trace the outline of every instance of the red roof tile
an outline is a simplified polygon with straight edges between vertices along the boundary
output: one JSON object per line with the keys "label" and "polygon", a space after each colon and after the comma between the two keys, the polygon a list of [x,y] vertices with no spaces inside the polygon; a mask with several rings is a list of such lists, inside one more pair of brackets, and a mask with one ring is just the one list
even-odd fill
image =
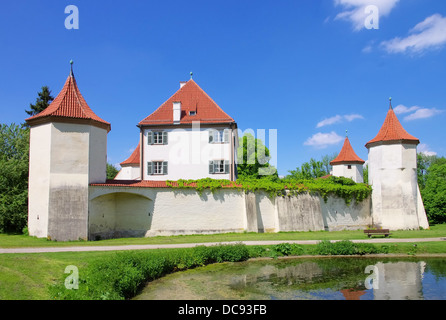
{"label": "red roof tile", "polygon": [[[235,123],[234,119],[229,116],[198,86],[194,80],[190,79],[173,95],[149,116],[139,122],[139,125],[160,125],[173,124],[173,102],[181,102],[181,115],[180,124],[190,124],[194,121],[199,121],[202,123]],[[196,115],[189,115],[189,111],[195,111]]]}
{"label": "red roof tile", "polygon": [[119,164],[122,166],[123,165],[131,165],[135,164],[139,165],[140,163],[140,146],[138,143],[138,145],[128,159],[127,159]]}
{"label": "red roof tile", "polygon": [[339,154],[334,160],[330,162],[330,165],[343,164],[363,164],[366,162],[365,161],[358,157],[354,151],[352,147],[348,138],[349,137],[346,137],[344,143],[344,144]]}
{"label": "red roof tile", "polygon": [[375,138],[369,141],[366,145],[367,148],[371,147],[374,144],[382,142],[390,142],[419,144],[420,142],[418,139],[406,132],[396,116],[396,115],[391,106],[390,107],[383,125]]}
{"label": "red roof tile", "polygon": [[46,117],[52,117],[52,119],[59,117],[64,118],[83,119],[92,120],[101,124],[106,127],[109,132],[110,128],[110,123],[97,116],[90,108],[78,89],[74,75],[70,74],[65,83],[63,88],[57,96],[47,108],[38,114],[26,119],[26,121],[34,121],[34,120]]}

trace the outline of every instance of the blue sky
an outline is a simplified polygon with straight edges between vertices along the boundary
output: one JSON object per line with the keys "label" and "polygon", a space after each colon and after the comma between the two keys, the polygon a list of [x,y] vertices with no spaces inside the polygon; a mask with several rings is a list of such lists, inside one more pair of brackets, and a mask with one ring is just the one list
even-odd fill
{"label": "blue sky", "polygon": [[[189,72],[193,72],[195,81],[234,119],[242,130],[277,130],[277,166],[281,176],[312,158],[320,159],[324,155],[339,152],[347,129],[353,148],[362,159],[367,160],[367,149],[363,146],[377,134],[387,113],[390,98],[400,120],[406,130],[421,140],[419,151],[445,156],[446,84],[446,2],[435,0],[376,0],[210,1],[81,1],[42,0],[38,1],[8,1],[0,4],[0,123],[22,123],[26,117],[25,111],[35,100],[42,85],[49,86],[54,96],[59,93],[69,73],[69,61],[74,59],[74,70],[78,85],[87,102],[95,113],[113,125],[108,137],[108,162],[115,164],[126,159],[139,141],[138,122],[151,113],[179,88],[179,81],[189,80]],[[79,29],[67,29],[64,22],[71,13],[64,13],[67,5],[75,5],[79,11]]]}

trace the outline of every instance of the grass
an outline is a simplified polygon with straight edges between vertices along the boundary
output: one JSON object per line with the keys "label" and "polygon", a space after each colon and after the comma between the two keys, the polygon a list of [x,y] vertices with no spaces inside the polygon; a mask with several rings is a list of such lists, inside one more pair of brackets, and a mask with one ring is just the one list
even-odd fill
{"label": "grass", "polygon": [[[64,271],[68,265],[74,265],[78,267],[81,274],[91,264],[97,263],[117,253],[115,252],[72,252],[50,253],[16,254],[0,254],[0,300],[41,300],[52,299],[48,286],[67,276]],[[142,238],[134,238],[92,241],[55,242],[22,235],[0,235],[0,248],[29,247],[109,245],[156,244],[165,244],[219,242],[226,242],[272,240],[282,241],[291,240],[350,240],[367,238],[361,230],[356,231],[322,232],[287,232],[259,234],[255,233],[236,233],[212,235],[200,235]],[[380,251],[384,250],[390,254],[399,254],[409,256],[427,254],[446,254],[446,241],[436,242],[422,242],[418,243],[414,242],[398,243],[374,244]],[[314,249],[317,245],[302,245],[290,248],[283,246],[249,246],[250,256],[254,257],[259,256],[276,257],[284,254],[315,254]],[[427,230],[405,231],[392,231],[392,238],[415,238],[446,237],[446,225],[436,225]],[[143,250],[149,253],[167,254],[171,250],[188,250],[186,249],[157,249],[155,250]]]}
{"label": "grass", "polygon": [[[365,239],[366,237],[361,229],[351,231],[334,231],[294,232],[262,233],[232,233],[205,235],[160,236],[144,238],[126,238],[92,241],[72,241],[62,242],[52,241],[42,238],[38,238],[22,235],[10,235],[0,234],[0,248],[38,247],[83,246],[100,246],[123,245],[162,244],[196,243],[215,242],[263,241],[307,240],[346,240]],[[446,237],[446,224],[434,225],[429,229],[423,230],[400,230],[392,231],[391,238],[399,239],[404,238],[423,238]]]}

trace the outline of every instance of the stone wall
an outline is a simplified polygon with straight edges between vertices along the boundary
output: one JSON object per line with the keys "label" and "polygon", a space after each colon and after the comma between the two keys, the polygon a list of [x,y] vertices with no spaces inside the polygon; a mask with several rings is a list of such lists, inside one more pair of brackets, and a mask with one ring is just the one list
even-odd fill
{"label": "stone wall", "polygon": [[235,232],[317,231],[326,230],[363,229],[371,224],[370,198],[360,203],[352,202],[348,207],[344,200],[336,197],[329,197],[326,203],[319,195],[302,194],[294,196],[272,197],[261,191],[246,193],[242,190],[220,189],[214,192],[207,190],[200,193],[193,189],[153,188],[89,186],[89,240],[121,237],[142,236],[200,234]]}

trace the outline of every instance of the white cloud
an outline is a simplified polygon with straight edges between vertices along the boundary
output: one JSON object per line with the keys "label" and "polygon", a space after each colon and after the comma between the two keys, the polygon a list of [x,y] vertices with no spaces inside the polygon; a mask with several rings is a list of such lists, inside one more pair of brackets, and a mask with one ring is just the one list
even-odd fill
{"label": "white cloud", "polygon": [[403,114],[413,112],[421,108],[417,106],[407,107],[403,105],[399,105],[393,109],[396,114]]}
{"label": "white cloud", "polygon": [[336,16],[335,19],[341,19],[350,21],[353,25],[354,30],[358,31],[365,28],[365,22],[369,14],[365,10],[369,5],[373,5],[377,7],[379,11],[379,18],[389,15],[400,0],[334,0],[334,4],[337,6],[342,6],[344,11],[343,11]]}
{"label": "white cloud", "polygon": [[439,114],[443,112],[445,110],[441,110],[434,108],[425,108],[417,106],[407,107],[403,105],[399,105],[393,109],[396,114],[406,114],[410,113],[411,114],[405,116],[403,120],[409,121],[413,120],[429,118]]}
{"label": "white cloud", "polygon": [[328,118],[325,119],[319,122],[316,127],[319,128],[325,126],[334,124],[339,123],[341,123],[346,120],[346,121],[350,122],[356,119],[363,119],[363,116],[362,116],[358,114],[351,114],[349,115],[338,115]]}
{"label": "white cloud", "polygon": [[433,151],[431,151],[429,146],[426,144],[419,144],[417,148],[419,153],[422,153],[427,156],[433,156],[437,155],[437,153]]}
{"label": "white cloud", "polygon": [[443,110],[439,110],[435,108],[430,108],[432,109],[426,108],[419,108],[413,113],[405,117],[404,120],[409,121],[413,120],[429,118],[434,116],[443,112]]}
{"label": "white cloud", "polygon": [[325,148],[331,145],[337,144],[344,140],[344,138],[338,135],[336,132],[332,131],[331,133],[322,133],[320,132],[315,134],[309,138],[304,142],[304,145],[311,146],[313,146],[317,148]]}
{"label": "white cloud", "polygon": [[439,14],[434,14],[415,26],[409,31],[410,35],[404,38],[397,37],[387,41],[382,41],[381,46],[389,53],[421,53],[426,50],[438,48],[446,44],[446,18]]}

